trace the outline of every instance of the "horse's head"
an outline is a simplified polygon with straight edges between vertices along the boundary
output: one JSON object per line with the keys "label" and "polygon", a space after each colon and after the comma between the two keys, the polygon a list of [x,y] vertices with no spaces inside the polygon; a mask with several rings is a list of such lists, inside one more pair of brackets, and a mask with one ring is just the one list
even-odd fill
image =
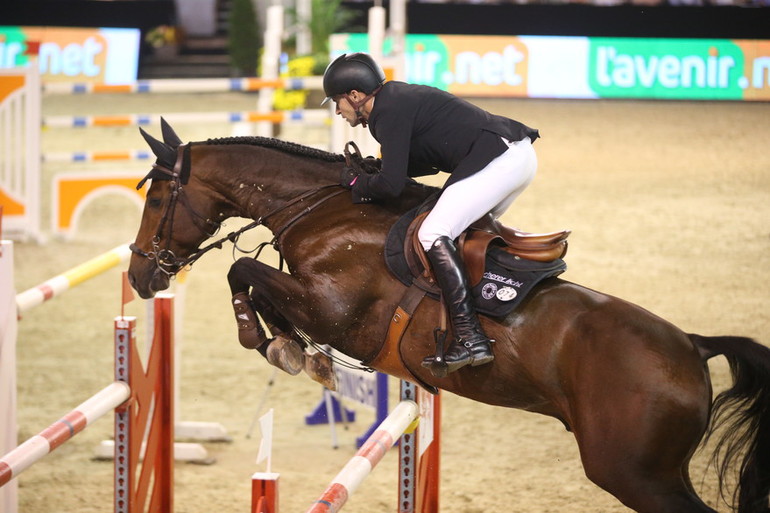
{"label": "horse's head", "polygon": [[151,170],[137,185],[139,190],[149,178],[151,183],[146,200],[138,234],[131,248],[133,252],[128,273],[131,284],[142,298],[150,298],[157,292],[167,288],[171,277],[188,264],[200,244],[216,232],[220,224],[213,220],[213,205],[203,200],[203,195],[195,188],[200,188],[200,184],[190,180],[190,147],[182,142],[165,120],[161,120],[163,142],[140,130],[157,159]]}

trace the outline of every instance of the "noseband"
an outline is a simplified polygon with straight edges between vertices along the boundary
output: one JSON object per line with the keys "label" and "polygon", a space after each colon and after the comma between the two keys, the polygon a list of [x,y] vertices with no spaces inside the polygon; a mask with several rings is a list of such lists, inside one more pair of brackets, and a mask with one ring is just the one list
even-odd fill
{"label": "noseband", "polygon": [[[211,249],[221,249],[224,242],[229,241],[237,245],[237,241],[241,234],[258,226],[263,225],[266,219],[328,188],[340,188],[331,194],[324,196],[295,215],[274,230],[274,237],[270,242],[262,243],[257,250],[267,245],[273,245],[280,252],[278,245],[279,238],[290,226],[329,199],[346,191],[337,184],[325,185],[305,192],[265,215],[220,239],[198,250],[186,258],[179,258],[169,249],[172,238],[174,215],[179,200],[191,215],[194,224],[208,237],[213,237],[222,226],[221,222],[213,221],[197,213],[187,201],[182,183],[181,174],[186,144],[181,144],[177,149],[177,158],[172,170],[155,162],[149,176],[153,175],[158,179],[170,181],[171,197],[164,212],[155,235],[152,239],[152,250],[147,252],[139,248],[134,242],[128,246],[133,253],[154,261],[158,270],[171,277],[186,267],[191,265]],[[168,223],[168,235],[165,249],[160,247],[161,236],[166,223]],[[194,221],[198,218],[213,228],[212,233]],[[144,182],[146,178],[140,182],[139,189]]]}

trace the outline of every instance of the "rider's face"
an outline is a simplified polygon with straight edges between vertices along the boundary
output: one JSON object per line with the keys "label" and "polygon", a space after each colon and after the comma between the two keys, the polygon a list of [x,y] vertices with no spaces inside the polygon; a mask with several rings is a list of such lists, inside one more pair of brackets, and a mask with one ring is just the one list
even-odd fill
{"label": "rider's face", "polygon": [[332,99],[335,103],[335,113],[339,115],[349,123],[353,127],[360,125],[360,120],[349,98],[356,94],[355,90],[347,96],[343,94],[334,96]]}

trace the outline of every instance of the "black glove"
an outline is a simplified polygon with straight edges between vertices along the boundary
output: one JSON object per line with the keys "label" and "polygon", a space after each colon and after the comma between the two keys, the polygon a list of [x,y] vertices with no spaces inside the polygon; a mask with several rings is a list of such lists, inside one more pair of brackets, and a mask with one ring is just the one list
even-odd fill
{"label": "black glove", "polygon": [[340,185],[347,189],[351,189],[354,182],[358,176],[358,174],[352,167],[343,166],[340,177]]}
{"label": "black glove", "polygon": [[371,203],[373,200],[373,198],[363,195],[363,191],[368,189],[367,185],[369,181],[373,175],[365,174],[360,174],[355,180],[355,182],[351,188],[352,190],[352,202],[356,204],[365,203]]}

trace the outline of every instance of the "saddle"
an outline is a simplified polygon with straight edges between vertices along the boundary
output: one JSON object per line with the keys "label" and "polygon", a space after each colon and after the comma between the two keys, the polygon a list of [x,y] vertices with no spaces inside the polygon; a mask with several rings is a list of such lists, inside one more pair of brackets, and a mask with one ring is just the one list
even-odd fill
{"label": "saddle", "polygon": [[[471,288],[477,286],[484,275],[489,247],[495,247],[514,257],[535,262],[551,262],[565,257],[568,247],[567,237],[572,233],[568,230],[538,234],[521,231],[515,228],[505,226],[489,214],[472,224],[459,238],[458,249],[464,261]],[[407,229],[404,244],[404,257],[412,275],[424,284],[429,284],[430,288],[429,292],[434,292],[435,283],[427,257],[417,236],[419,228],[430,211],[426,211],[416,216]]]}
{"label": "saddle", "polygon": [[[560,275],[567,267],[562,258],[566,253],[569,231],[535,234],[504,226],[490,215],[474,223],[459,239],[459,249],[465,264],[477,312],[494,317],[502,317],[511,312],[539,282],[547,278]],[[428,213],[421,205],[406,214],[390,229],[385,248],[385,258],[389,271],[408,287],[391,319],[385,339],[379,353],[365,363],[408,381],[416,382],[431,393],[437,393],[437,389],[420,378],[415,371],[407,366],[402,353],[409,350],[400,344],[415,311],[426,295],[439,300],[441,294],[427,258],[416,234]],[[443,337],[446,330],[446,315],[443,308],[438,327],[433,336]]]}

